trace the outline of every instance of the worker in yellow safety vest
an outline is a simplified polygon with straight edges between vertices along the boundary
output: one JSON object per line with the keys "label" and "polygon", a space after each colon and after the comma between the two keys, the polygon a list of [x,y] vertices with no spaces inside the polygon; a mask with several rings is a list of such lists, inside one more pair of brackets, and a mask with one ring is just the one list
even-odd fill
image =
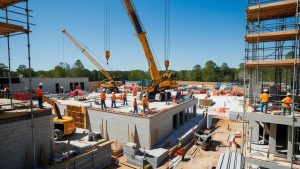
{"label": "worker in yellow safety vest", "polygon": [[290,93],[287,93],[287,95],[282,101],[282,109],[284,116],[286,112],[287,110],[288,112],[288,114],[291,115],[291,108],[292,98]]}
{"label": "worker in yellow safety vest", "polygon": [[267,113],[268,109],[269,96],[267,88],[266,90],[265,88],[260,96],[261,110],[261,112]]}

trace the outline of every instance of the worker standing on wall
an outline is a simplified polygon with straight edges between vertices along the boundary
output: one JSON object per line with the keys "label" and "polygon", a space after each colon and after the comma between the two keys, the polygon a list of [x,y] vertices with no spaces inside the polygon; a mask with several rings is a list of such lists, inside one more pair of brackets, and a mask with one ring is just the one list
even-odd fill
{"label": "worker standing on wall", "polygon": [[43,87],[43,83],[39,83],[39,85],[37,89],[36,90],[36,97],[38,100],[39,108],[42,109],[43,109],[43,100],[42,95],[43,97],[43,90],[42,92]]}
{"label": "worker standing on wall", "polygon": [[291,108],[292,98],[290,93],[287,93],[287,95],[282,101],[282,109],[284,116],[286,112],[287,110],[288,112],[288,114],[291,115]]}
{"label": "worker standing on wall", "polygon": [[269,96],[267,88],[266,90],[265,88],[260,96],[261,108],[261,112],[267,113],[268,109]]}
{"label": "worker standing on wall", "polygon": [[148,98],[147,100],[146,94],[143,94],[142,102],[143,106],[143,112],[145,113],[147,108],[148,112],[149,110],[148,106],[149,102],[148,104]]}
{"label": "worker standing on wall", "polygon": [[177,146],[178,149],[177,149],[176,153],[177,155],[182,157],[182,161],[184,162],[185,158],[184,159],[185,155],[185,151],[184,147],[181,147],[181,143],[179,142]]}
{"label": "worker standing on wall", "polygon": [[133,106],[134,110],[133,113],[137,113],[138,115],[138,109],[137,102],[137,98],[135,96],[133,102]]}
{"label": "worker standing on wall", "polygon": [[116,108],[116,96],[114,92],[112,92],[111,101],[112,99],[111,108]]}
{"label": "worker standing on wall", "polygon": [[105,89],[103,89],[103,90],[100,94],[101,107],[102,111],[105,107],[106,110],[106,103],[105,105],[106,96]]}
{"label": "worker standing on wall", "polygon": [[128,105],[127,100],[127,94],[125,90],[122,95],[123,103],[122,105]]}

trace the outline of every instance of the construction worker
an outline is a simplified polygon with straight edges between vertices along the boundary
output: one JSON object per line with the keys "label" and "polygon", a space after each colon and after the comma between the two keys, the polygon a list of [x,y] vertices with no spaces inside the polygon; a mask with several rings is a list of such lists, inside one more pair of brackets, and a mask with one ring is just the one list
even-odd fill
{"label": "construction worker", "polygon": [[181,96],[181,92],[178,90],[177,89],[176,98],[176,102],[178,102],[180,100]]}
{"label": "construction worker", "polygon": [[149,102],[148,104],[148,98],[147,100],[146,94],[143,94],[142,102],[143,106],[143,112],[146,112],[146,108],[149,112],[148,106]]}
{"label": "construction worker", "polygon": [[64,91],[63,86],[61,86],[59,91],[61,95],[62,94],[64,93]]}
{"label": "construction worker", "polygon": [[133,113],[137,113],[138,115],[138,109],[137,102],[137,98],[135,96],[133,102],[133,106],[134,110]]}
{"label": "construction worker", "polygon": [[267,113],[268,108],[269,96],[267,88],[266,90],[265,88],[260,96],[261,108],[261,112]]}
{"label": "construction worker", "polygon": [[112,92],[111,100],[112,100],[111,104],[111,108],[116,108],[116,96],[114,92]]}
{"label": "construction worker", "polygon": [[42,92],[43,87],[43,83],[39,83],[38,88],[36,90],[36,97],[38,100],[39,108],[42,109],[43,109],[43,97],[42,99],[43,95],[43,90]]}
{"label": "construction worker", "polygon": [[286,112],[288,110],[289,115],[291,115],[291,108],[292,98],[290,93],[287,93],[287,95],[282,101],[282,109],[284,116]]}
{"label": "construction worker", "polygon": [[3,91],[4,98],[9,99],[10,97],[10,89],[7,87],[5,87]]}
{"label": "construction worker", "polygon": [[106,110],[106,103],[105,105],[106,96],[105,89],[103,89],[104,90],[100,93],[101,107],[102,111],[105,107]]}
{"label": "construction worker", "polygon": [[122,95],[123,103],[122,105],[125,105],[125,102],[127,106],[128,105],[127,100],[127,94],[125,90]]}
{"label": "construction worker", "polygon": [[181,147],[181,143],[179,142],[177,146],[178,149],[177,149],[176,153],[177,155],[182,157],[182,161],[186,160],[185,159],[184,156],[185,158],[185,151],[183,147]]}

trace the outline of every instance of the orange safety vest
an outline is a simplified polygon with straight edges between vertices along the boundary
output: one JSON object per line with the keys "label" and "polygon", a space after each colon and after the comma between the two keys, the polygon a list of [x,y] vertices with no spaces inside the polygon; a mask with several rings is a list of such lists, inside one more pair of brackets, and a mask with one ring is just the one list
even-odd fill
{"label": "orange safety vest", "polygon": [[42,89],[38,87],[36,90],[36,97],[42,97],[43,91],[42,93]]}
{"label": "orange safety vest", "polygon": [[269,95],[266,93],[262,93],[260,96],[260,101],[266,103],[264,102],[269,102]]}
{"label": "orange safety vest", "polygon": [[181,148],[177,150],[177,155],[182,156],[186,155],[185,154],[185,152],[184,148]]}
{"label": "orange safety vest", "polygon": [[123,93],[122,97],[124,100],[127,96],[127,93]]}
{"label": "orange safety vest", "polygon": [[143,97],[142,100],[143,105],[147,106],[148,105],[148,101],[146,97]]}
{"label": "orange safety vest", "polygon": [[285,97],[282,101],[282,107],[287,108],[291,108],[290,102],[291,103],[292,102],[292,98],[290,97]]}
{"label": "orange safety vest", "polygon": [[116,101],[116,95],[114,94],[113,93],[111,97],[112,101]]}
{"label": "orange safety vest", "polygon": [[106,95],[103,91],[101,94],[100,92],[100,100],[106,100]]}
{"label": "orange safety vest", "polygon": [[134,99],[133,104],[133,106],[137,106],[137,102],[136,99]]}

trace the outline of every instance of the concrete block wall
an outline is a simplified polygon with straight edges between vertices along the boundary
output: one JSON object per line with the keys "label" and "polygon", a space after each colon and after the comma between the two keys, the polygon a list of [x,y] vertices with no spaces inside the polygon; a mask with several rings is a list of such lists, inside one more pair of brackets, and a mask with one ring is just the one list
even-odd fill
{"label": "concrete block wall", "polygon": [[184,111],[190,108],[190,116],[194,115],[192,114],[193,106],[197,104],[197,99],[193,99],[186,102],[170,109],[164,112],[154,115],[149,118],[143,118],[111,113],[105,112],[101,112],[97,110],[92,109],[88,109],[88,113],[90,122],[91,131],[97,133],[102,133],[103,137],[113,141],[116,139],[120,143],[125,144],[123,143],[134,142],[132,137],[136,132],[138,144],[142,148],[150,149],[162,141],[166,138],[172,133],[173,129],[173,116],[176,114],[178,126],[179,124],[179,116],[180,112]]}
{"label": "concrete block wall", "polygon": [[104,112],[100,112],[96,110],[90,109],[88,109],[88,111],[90,122],[91,131],[96,133],[100,133],[102,131],[104,132],[100,134],[102,134],[106,139],[108,135],[108,139],[114,141],[116,138],[119,143],[125,144],[123,143],[133,142],[132,137],[135,133],[137,133],[137,137],[141,147],[146,147],[144,148],[149,149],[150,136],[149,133],[149,119],[131,116],[110,113]]}
{"label": "concrete block wall", "polygon": [[[23,120],[5,123],[0,125],[0,139],[1,137],[0,144],[0,168],[13,169],[17,169],[15,168],[21,169],[25,167],[26,153],[28,151],[31,160],[32,158],[32,130],[31,119],[26,119],[28,120]],[[40,147],[44,145],[45,151],[46,159],[50,160],[51,156],[51,152],[53,143],[53,126],[52,115],[48,115],[46,116],[38,117],[34,118],[34,140],[36,153],[36,166],[40,165]]]}
{"label": "concrete block wall", "polygon": [[[173,129],[173,116],[176,115],[177,117],[177,122],[178,128],[180,125],[180,112],[184,111],[185,115],[188,115],[185,117],[191,117],[189,116],[193,114],[188,112],[194,112],[192,111],[187,111],[187,110],[192,108],[193,110],[193,106],[197,104],[197,99],[192,99],[194,100],[191,100],[174,108],[170,109],[166,112],[160,114],[156,116],[151,117],[150,119],[150,123],[151,141],[151,147],[155,146],[155,142],[157,139],[158,143],[159,143],[169,136],[172,133]],[[159,131],[158,132],[158,138],[154,138],[156,137],[155,130]],[[183,118],[188,120],[190,118]]]}

